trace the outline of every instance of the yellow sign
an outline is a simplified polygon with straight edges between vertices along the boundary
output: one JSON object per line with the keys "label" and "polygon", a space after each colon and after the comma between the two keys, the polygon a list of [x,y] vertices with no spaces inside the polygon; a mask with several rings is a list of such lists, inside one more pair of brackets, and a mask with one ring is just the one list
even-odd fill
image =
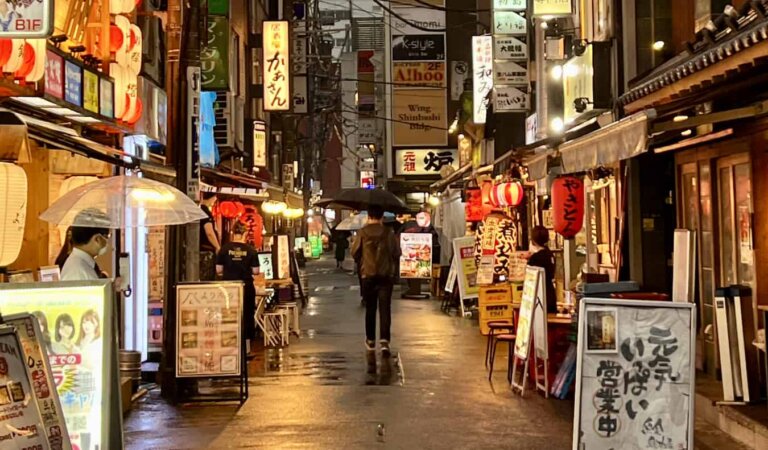
{"label": "yellow sign", "polygon": [[552,16],[560,16],[572,14],[572,0],[533,0],[533,16],[540,16],[547,15]]}
{"label": "yellow sign", "polygon": [[87,110],[99,114],[99,77],[94,73],[86,70],[84,71],[83,92],[83,107]]}
{"label": "yellow sign", "polygon": [[288,111],[291,107],[290,79],[289,26],[287,21],[264,21],[263,26],[263,75],[264,97],[264,111]]}
{"label": "yellow sign", "polygon": [[393,146],[427,146],[431,145],[440,146],[447,145],[447,108],[446,91],[442,89],[424,89],[394,90],[393,101],[394,139]]}
{"label": "yellow sign", "polygon": [[393,62],[393,76],[396,89],[402,89],[424,87],[439,87],[444,88],[447,86],[446,73],[446,67],[444,62]]}

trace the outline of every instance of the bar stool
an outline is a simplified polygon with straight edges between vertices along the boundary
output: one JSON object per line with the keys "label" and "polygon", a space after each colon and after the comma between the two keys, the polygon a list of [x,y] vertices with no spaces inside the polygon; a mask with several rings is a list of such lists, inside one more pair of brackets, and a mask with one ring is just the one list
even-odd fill
{"label": "bar stool", "polygon": [[489,330],[487,341],[485,359],[485,367],[488,368],[489,364],[489,358],[491,351],[492,343],[497,332],[507,331],[511,332],[514,328],[514,316],[512,320],[505,320],[491,321],[487,323]]}
{"label": "bar stool", "polygon": [[508,356],[507,379],[511,384],[511,375],[513,364],[513,349],[517,334],[507,333],[495,335],[490,358],[489,381],[491,381],[496,353],[496,349],[499,342],[506,342],[508,345]]}

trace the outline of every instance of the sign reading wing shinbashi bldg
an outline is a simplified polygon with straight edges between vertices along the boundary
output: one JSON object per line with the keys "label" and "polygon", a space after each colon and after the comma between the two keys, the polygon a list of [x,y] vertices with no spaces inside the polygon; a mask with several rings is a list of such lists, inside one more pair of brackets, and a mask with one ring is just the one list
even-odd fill
{"label": "sign reading wing shinbashi bldg", "polygon": [[292,105],[290,87],[291,75],[290,71],[289,38],[289,25],[287,21],[264,21],[263,26],[263,37],[264,41],[263,58],[264,110],[269,111],[289,111]]}

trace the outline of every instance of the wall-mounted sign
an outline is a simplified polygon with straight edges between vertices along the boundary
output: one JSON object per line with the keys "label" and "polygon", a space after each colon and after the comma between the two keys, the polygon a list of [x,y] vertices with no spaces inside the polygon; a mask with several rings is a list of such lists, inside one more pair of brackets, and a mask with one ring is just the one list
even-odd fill
{"label": "wall-mounted sign", "polygon": [[216,90],[227,89],[229,85],[229,56],[230,28],[228,18],[220,16],[208,16],[208,29],[207,31],[208,41],[201,50],[200,55],[202,82],[202,90]]}
{"label": "wall-mounted sign", "polygon": [[393,118],[397,120],[393,125],[394,137],[393,146],[443,146],[447,144],[447,98],[445,90],[439,89],[426,89],[395,89],[393,97]]}
{"label": "wall-mounted sign", "polygon": [[267,167],[266,124],[265,122],[256,120],[253,123],[252,139],[253,143],[253,167]]}
{"label": "wall-mounted sign", "polygon": [[119,381],[116,340],[111,324],[116,323],[113,310],[112,285],[105,281],[8,285],[0,287],[0,300],[3,315],[19,314],[33,311],[39,323],[43,336],[49,335],[51,342],[47,349],[50,366],[72,446],[84,450],[119,448],[123,445],[122,426],[119,395]]}
{"label": "wall-mounted sign", "polygon": [[287,164],[283,164],[282,169],[282,181],[284,189],[289,191],[293,191],[294,187],[294,167],[292,163]]}
{"label": "wall-mounted sign", "polygon": [[529,108],[529,94],[513,86],[497,86],[494,90],[494,111],[499,112],[526,112]]}
{"label": "wall-mounted sign", "polygon": [[177,348],[176,377],[184,377],[236,376],[241,374],[241,323],[243,296],[243,284],[239,283],[228,283],[181,284],[177,286]]}
{"label": "wall-mounted sign", "polygon": [[208,0],[208,14],[213,15],[228,16],[229,12],[229,0]]}
{"label": "wall-mounted sign", "polygon": [[360,117],[358,120],[358,144],[377,144],[380,134],[378,127],[378,119],[372,118],[366,118]]}
{"label": "wall-mounted sign", "polygon": [[430,279],[432,276],[432,233],[402,233],[400,236],[400,247],[401,251],[400,262],[400,277],[414,279]]}
{"label": "wall-mounted sign", "polygon": [[55,0],[39,0],[35,1],[25,1],[13,2],[9,1],[3,2],[5,6],[0,23],[0,38],[8,39],[13,38],[25,39],[40,38],[46,38],[51,36],[53,32],[54,16],[54,8]]}
{"label": "wall-mounted sign", "polygon": [[68,102],[77,106],[82,106],[82,101],[83,87],[82,82],[83,68],[74,63],[69,61],[65,61],[65,80],[64,99]]}
{"label": "wall-mounted sign", "polygon": [[446,55],[445,50],[445,33],[436,33],[434,34],[408,35],[394,35],[392,38],[392,61],[440,61],[445,60]]}
{"label": "wall-mounted sign", "polygon": [[459,101],[461,95],[464,91],[464,85],[465,81],[469,76],[469,65],[464,61],[451,61],[451,100],[455,101]]}
{"label": "wall-mounted sign", "polygon": [[360,187],[366,189],[375,189],[375,171],[368,171],[362,170],[360,173]]}
{"label": "wall-mounted sign", "polygon": [[445,62],[393,62],[393,79],[396,84],[398,89],[404,89],[416,87],[447,87]]}
{"label": "wall-mounted sign", "polygon": [[509,36],[494,36],[494,58],[497,60],[518,60],[527,61],[528,57],[528,48],[526,43],[517,38]]}
{"label": "wall-mounted sign", "polygon": [[449,166],[455,169],[459,169],[459,157],[457,149],[397,149],[395,152],[395,174],[407,176],[412,175],[440,175],[440,171],[444,166]]}
{"label": "wall-mounted sign", "polygon": [[290,271],[290,254],[289,239],[287,235],[280,235],[275,236],[274,247],[273,246],[274,254],[273,261],[276,261],[275,267],[277,279],[290,279],[291,276]]}
{"label": "wall-mounted sign", "polygon": [[265,111],[289,111],[292,105],[292,97],[290,88],[291,72],[289,49],[289,25],[287,21],[263,21],[263,59],[264,107]]}
{"label": "wall-mounted sign", "polygon": [[[260,273],[264,274],[266,280],[274,280],[273,258],[271,253],[259,253],[258,256],[260,268]],[[310,236],[310,241],[312,239]]]}
{"label": "wall-mounted sign", "polygon": [[538,132],[538,116],[536,112],[526,118],[525,127],[526,125],[525,141],[526,145],[530,144],[536,141],[536,136]]}
{"label": "wall-mounted sign", "polygon": [[51,51],[46,51],[45,72],[45,87],[44,89],[45,93],[59,99],[63,99],[64,95],[64,61],[61,56]]}
{"label": "wall-mounted sign", "polygon": [[501,34],[520,35],[525,36],[527,33],[527,19],[515,11],[494,11],[493,16],[493,34]]}
{"label": "wall-mounted sign", "polygon": [[[413,35],[426,34],[430,33],[429,29],[441,30],[446,28],[446,15],[445,11],[439,11],[434,9],[422,7],[397,7],[396,12],[399,17],[391,16],[391,20],[392,34],[403,35]],[[413,27],[418,24],[419,28]]]}
{"label": "wall-mounted sign", "polygon": [[83,107],[87,110],[99,114],[99,78],[97,74],[89,70],[85,70],[83,76]]}
{"label": "wall-mounted sign", "polygon": [[499,85],[510,85],[527,86],[529,82],[527,68],[513,61],[496,61],[493,66],[494,70],[494,84]]}
{"label": "wall-mounted sign", "polygon": [[527,9],[528,1],[530,0],[493,0],[493,10],[514,11],[524,11]]}
{"label": "wall-mounted sign", "polygon": [[488,95],[493,88],[493,59],[492,36],[484,35],[486,36],[472,36],[472,43],[473,73],[473,122],[477,124],[484,124],[486,119],[488,100]]}
{"label": "wall-mounted sign", "polygon": [[99,112],[102,115],[110,118],[114,118],[114,85],[112,81],[102,77],[99,81],[99,95],[100,99]]}
{"label": "wall-mounted sign", "polygon": [[308,87],[306,74],[302,76],[295,76],[293,79],[293,96],[292,98],[293,112],[297,114],[304,114],[308,113]]}
{"label": "wall-mounted sign", "polygon": [[291,43],[291,54],[294,74],[307,74],[307,22],[303,20],[298,20],[293,22],[293,35]]}
{"label": "wall-mounted sign", "polygon": [[572,14],[572,0],[532,0],[533,16],[566,16]]}

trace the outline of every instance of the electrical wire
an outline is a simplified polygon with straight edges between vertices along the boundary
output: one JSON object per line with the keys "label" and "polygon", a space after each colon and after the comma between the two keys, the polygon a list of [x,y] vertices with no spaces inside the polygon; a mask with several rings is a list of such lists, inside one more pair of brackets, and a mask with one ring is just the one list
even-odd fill
{"label": "electrical wire", "polygon": [[361,113],[353,109],[345,103],[342,105],[348,108],[341,111],[345,112],[355,114],[364,118],[379,119],[386,121],[395,123],[399,123],[409,125],[414,125],[421,126],[428,129],[433,129],[445,131],[449,131],[449,128],[435,126],[420,122],[407,121],[379,116],[374,115],[370,115],[366,113]]}
{"label": "electrical wire", "polygon": [[[423,0],[410,0],[423,6],[419,7],[441,11],[449,12],[466,13],[490,12],[492,12],[492,9],[467,9],[449,8],[431,4]],[[392,2],[395,3],[404,4],[399,2]]]}
{"label": "electrical wire", "polygon": [[382,9],[398,19],[414,28],[422,31],[433,32],[448,32],[447,28],[429,28],[410,21],[406,19],[388,7],[383,4],[380,0],[373,0],[376,4],[380,6]]}

